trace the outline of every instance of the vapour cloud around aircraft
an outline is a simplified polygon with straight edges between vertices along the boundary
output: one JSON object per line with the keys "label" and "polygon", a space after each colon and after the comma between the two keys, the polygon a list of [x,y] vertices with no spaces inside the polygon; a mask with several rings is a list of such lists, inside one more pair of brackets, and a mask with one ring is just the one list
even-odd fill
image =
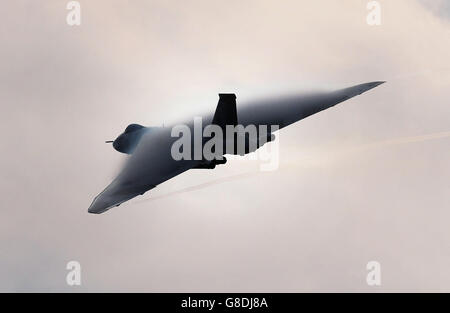
{"label": "vapour cloud around aircraft", "polygon": [[377,81],[328,92],[320,92],[275,98],[249,103],[245,105],[236,105],[236,94],[219,94],[219,101],[214,113],[197,118],[188,119],[185,123],[163,127],[146,127],[136,124],[131,124],[113,141],[109,141],[117,151],[131,155],[121,172],[93,201],[88,210],[89,213],[102,213],[152,189],[158,185],[190,169],[212,169],[227,162],[225,155],[244,155],[254,152],[269,142],[275,139],[274,133],[287,126],[305,118],[363,93],[384,83]]}

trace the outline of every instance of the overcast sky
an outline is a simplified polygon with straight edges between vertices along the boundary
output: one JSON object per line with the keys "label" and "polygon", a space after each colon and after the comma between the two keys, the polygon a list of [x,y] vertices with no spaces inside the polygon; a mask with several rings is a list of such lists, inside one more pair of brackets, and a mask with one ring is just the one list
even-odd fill
{"label": "overcast sky", "polygon": [[[2,199],[0,222],[0,291],[290,291],[450,291],[450,136],[450,58],[450,8],[447,1],[381,1],[381,26],[367,26],[367,0],[281,1],[252,0],[242,1],[81,1],[82,25],[70,27],[66,23],[66,1],[18,1],[3,2],[0,35],[0,126],[3,136],[0,184]],[[192,170],[127,203],[100,216],[86,213],[91,200],[114,178],[125,158],[103,142],[115,138],[130,122],[154,126],[216,108],[218,92],[235,92],[239,103],[273,94],[346,86],[376,80],[387,80],[387,84],[280,131],[280,166],[278,171],[259,173],[257,162],[235,160],[212,171]],[[366,263],[373,260],[382,263],[382,286],[374,288],[366,285]],[[66,286],[66,264],[73,259],[82,265],[82,287]]]}

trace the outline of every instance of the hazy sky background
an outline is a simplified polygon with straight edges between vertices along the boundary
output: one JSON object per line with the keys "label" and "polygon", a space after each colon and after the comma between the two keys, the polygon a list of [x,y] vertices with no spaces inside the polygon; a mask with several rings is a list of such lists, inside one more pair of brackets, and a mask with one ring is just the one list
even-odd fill
{"label": "hazy sky background", "polygon": [[[81,1],[82,23],[78,28],[66,25],[66,1],[17,1],[3,2],[0,35],[0,126],[3,136],[0,184],[2,199],[0,222],[0,291],[378,291],[450,291],[450,136],[450,105],[450,9],[448,1],[381,1],[382,26],[367,26],[366,0],[281,1]],[[241,176],[259,169],[256,162],[234,161],[213,171],[190,171],[129,202],[100,216],[86,213],[93,198],[112,180],[125,158],[103,142],[114,138],[131,122],[154,126],[215,108],[219,92],[236,92],[239,103],[266,95],[320,88],[334,88],[376,80],[388,80],[387,84],[280,131],[280,170]],[[65,282],[67,261],[78,260],[82,267],[82,287],[68,287]],[[366,264],[373,259],[382,265],[382,287],[366,286]],[[187,192],[160,197],[172,192],[234,175],[242,175]],[[445,132],[433,139],[402,140],[406,138]]]}

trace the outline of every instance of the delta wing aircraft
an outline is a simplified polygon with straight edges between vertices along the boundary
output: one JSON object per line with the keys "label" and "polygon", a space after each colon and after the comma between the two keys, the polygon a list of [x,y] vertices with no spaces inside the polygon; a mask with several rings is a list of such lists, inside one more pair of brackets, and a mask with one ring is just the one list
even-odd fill
{"label": "delta wing aircraft", "polygon": [[[234,134],[231,139],[225,129],[231,126],[241,125],[245,127],[253,124],[258,128],[263,125],[276,125],[280,129],[298,121],[363,93],[378,86],[385,82],[372,82],[327,92],[319,92],[260,101],[237,106],[235,94],[219,94],[219,100],[214,114],[209,114],[202,117],[202,130],[210,124],[224,130],[222,151],[214,158],[192,158],[178,159],[173,157],[173,145],[179,138],[173,136],[172,131],[176,125],[161,127],[146,127],[136,124],[131,124],[114,141],[110,141],[116,151],[131,154],[124,167],[117,177],[95,198],[89,208],[87,212],[98,214],[104,212],[152,189],[158,185],[190,169],[202,168],[207,169],[214,169],[217,165],[226,164],[225,154],[246,154],[254,151],[266,143],[272,141],[274,137],[272,128],[265,134],[257,133],[256,138],[250,138],[246,133]],[[243,139],[245,144],[243,152],[237,153],[236,144],[238,137]],[[185,125],[195,133],[195,123],[189,121]],[[200,144],[202,148],[206,143],[207,138],[202,138]],[[229,141],[233,142],[230,149]],[[195,145],[194,138],[191,143]]]}

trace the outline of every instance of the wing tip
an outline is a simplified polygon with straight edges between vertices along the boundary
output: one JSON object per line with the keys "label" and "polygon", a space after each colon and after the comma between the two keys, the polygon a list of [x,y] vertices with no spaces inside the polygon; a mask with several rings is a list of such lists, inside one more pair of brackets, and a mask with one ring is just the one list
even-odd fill
{"label": "wing tip", "polygon": [[125,201],[121,200],[118,201],[112,199],[106,195],[105,194],[106,188],[105,190],[95,197],[88,209],[88,213],[95,214],[100,214],[105,212],[114,207],[118,206]]}

